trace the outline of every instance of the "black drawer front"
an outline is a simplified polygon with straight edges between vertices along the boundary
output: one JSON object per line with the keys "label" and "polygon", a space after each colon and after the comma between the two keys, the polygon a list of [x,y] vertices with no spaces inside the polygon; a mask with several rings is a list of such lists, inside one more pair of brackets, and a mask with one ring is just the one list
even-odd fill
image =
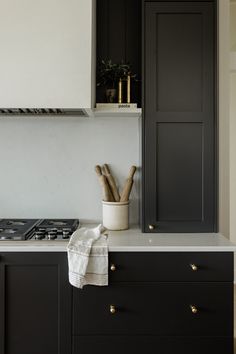
{"label": "black drawer front", "polygon": [[141,336],[137,337],[133,336],[133,337],[124,336],[120,337],[114,336],[100,336],[102,337],[94,336],[88,336],[84,337],[73,337],[73,354],[95,354],[129,354],[133,353],[140,354],[156,354],[154,353],[163,354],[233,354],[233,338],[169,338],[167,337],[163,338]]}
{"label": "black drawer front", "polygon": [[[73,335],[130,335],[189,336],[232,336],[233,316],[233,283],[167,283],[161,282],[157,284],[150,283],[148,284],[115,284],[108,287],[87,287],[82,290],[75,289],[73,299]],[[196,307],[198,311],[195,315],[192,311],[191,305]],[[114,308],[110,306],[114,306],[116,312],[113,314],[109,311]]]}
{"label": "black drawer front", "polygon": [[[177,252],[141,253],[131,252],[115,253],[109,253],[109,269],[110,267],[109,280],[110,283],[115,282],[153,281],[233,281],[233,253],[203,252]],[[197,271],[194,267],[194,264],[197,268]]]}

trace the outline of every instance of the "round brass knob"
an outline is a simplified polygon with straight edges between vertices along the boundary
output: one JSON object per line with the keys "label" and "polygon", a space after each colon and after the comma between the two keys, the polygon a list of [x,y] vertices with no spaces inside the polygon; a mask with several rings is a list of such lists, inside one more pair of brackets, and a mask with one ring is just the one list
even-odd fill
{"label": "round brass knob", "polygon": [[110,305],[110,312],[111,314],[115,314],[116,313],[116,309],[114,305]]}
{"label": "round brass knob", "polygon": [[111,264],[110,269],[112,272],[116,271],[116,267],[115,264]]}
{"label": "round brass knob", "polygon": [[197,265],[193,264],[190,264],[190,266],[193,271],[197,271],[198,269]]}
{"label": "round brass knob", "polygon": [[155,226],[154,228],[154,225],[149,224],[151,225],[148,226],[149,230],[154,230]]}
{"label": "round brass knob", "polygon": [[195,314],[199,311],[198,310],[196,307],[197,306],[191,305],[190,306],[191,311],[194,315]]}

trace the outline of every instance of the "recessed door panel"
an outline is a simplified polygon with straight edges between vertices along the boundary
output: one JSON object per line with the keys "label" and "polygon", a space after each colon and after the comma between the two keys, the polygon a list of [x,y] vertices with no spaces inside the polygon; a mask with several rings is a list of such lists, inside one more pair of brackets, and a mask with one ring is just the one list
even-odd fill
{"label": "recessed door panel", "polygon": [[188,13],[160,13],[156,15],[156,51],[157,55],[156,60],[156,74],[157,96],[156,101],[157,105],[156,110],[166,112],[193,112],[202,111],[202,56],[203,52],[202,29],[202,13],[196,13],[192,14]]}
{"label": "recessed door panel", "polygon": [[25,348],[25,353],[29,353],[32,348],[32,343],[37,343],[34,349],[34,354],[41,354],[44,350],[53,353],[58,353],[58,291],[58,270],[57,266],[23,265],[8,265],[6,268],[5,278],[6,284],[6,292],[7,296],[5,309],[6,323],[6,342],[7,352],[11,354],[19,354],[19,348]]}
{"label": "recessed door panel", "polygon": [[157,211],[157,220],[162,221],[181,221],[185,220],[194,221],[203,221],[202,209],[203,197],[202,199],[203,192],[202,173],[203,175],[202,162],[203,143],[202,132],[203,128],[201,123],[159,123],[156,130],[157,138],[157,166],[156,177],[157,191],[156,195]]}

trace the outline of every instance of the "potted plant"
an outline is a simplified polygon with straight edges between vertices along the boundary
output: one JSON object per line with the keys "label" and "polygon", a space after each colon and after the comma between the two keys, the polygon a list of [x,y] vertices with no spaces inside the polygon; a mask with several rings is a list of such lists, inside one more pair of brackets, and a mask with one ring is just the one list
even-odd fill
{"label": "potted plant", "polygon": [[106,94],[107,102],[110,103],[114,103],[117,95],[117,89],[118,83],[120,79],[122,80],[126,78],[129,74],[131,78],[135,78],[136,76],[135,74],[131,74],[131,69],[130,64],[121,62],[117,64],[112,62],[109,58],[109,60],[101,60],[101,62],[99,66],[98,75],[98,81],[97,86],[104,87],[106,88]]}

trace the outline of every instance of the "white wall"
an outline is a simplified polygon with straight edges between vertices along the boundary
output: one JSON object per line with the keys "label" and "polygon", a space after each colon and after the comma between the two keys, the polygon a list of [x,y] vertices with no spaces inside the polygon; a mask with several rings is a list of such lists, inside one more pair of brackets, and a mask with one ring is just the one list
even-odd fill
{"label": "white wall", "polygon": [[[68,118],[64,117],[46,118],[14,118],[0,118],[0,218],[11,217],[39,218],[54,217],[78,217],[84,220],[99,221],[102,215],[101,202],[101,190],[94,169],[95,165],[107,162],[111,167],[121,186],[128,173],[130,166],[134,164],[139,166],[139,120],[135,118]],[[139,214],[139,191],[138,172],[132,194],[131,215],[131,223],[137,223]]]}
{"label": "white wall", "polygon": [[218,49],[219,71],[219,110],[218,114],[219,116],[218,120],[219,140],[219,231],[228,238],[229,236],[230,223],[229,219],[230,209],[229,210],[230,202],[230,186],[229,181],[230,177],[229,166],[229,153],[230,149],[229,140],[229,67],[229,0],[218,0],[219,12],[218,21],[219,25],[218,30],[219,45]]}
{"label": "white wall", "polygon": [[233,242],[236,242],[236,98],[236,73],[231,73],[230,78],[230,96],[231,100],[230,109],[230,237]]}
{"label": "white wall", "polygon": [[[233,242],[236,242],[236,137],[236,77],[236,72],[231,72],[230,75],[230,237]],[[230,9],[230,51],[236,51],[236,2],[231,2]]]}

